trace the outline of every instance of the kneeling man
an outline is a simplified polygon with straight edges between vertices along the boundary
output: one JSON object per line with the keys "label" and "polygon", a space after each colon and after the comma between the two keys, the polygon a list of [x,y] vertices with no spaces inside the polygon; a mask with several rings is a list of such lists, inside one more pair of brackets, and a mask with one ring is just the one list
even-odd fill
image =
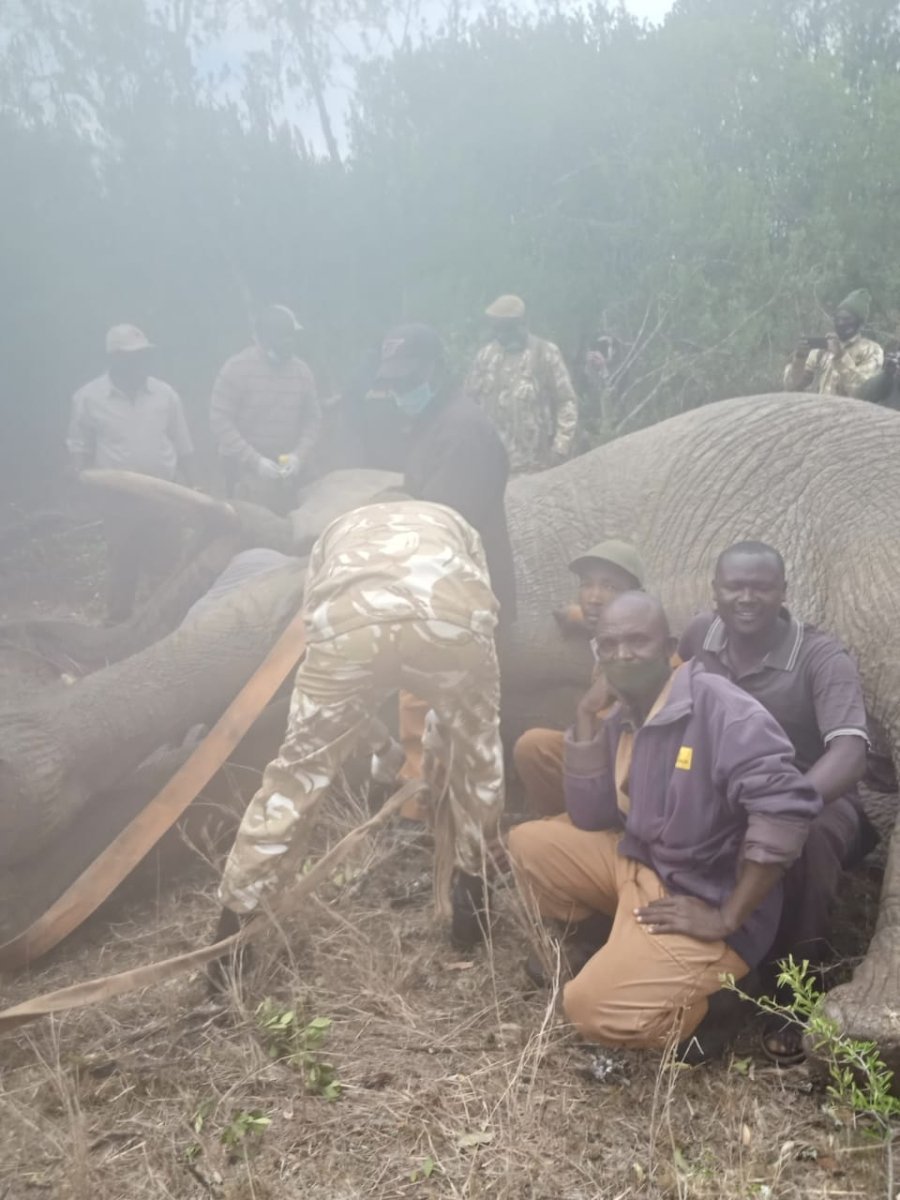
{"label": "kneeling man", "polygon": [[633,591],[611,601],[600,617],[595,648],[607,682],[619,701],[606,719],[598,719],[590,692],[579,708],[575,728],[565,735],[564,785],[567,816],[520,825],[510,833],[510,852],[522,890],[542,916],[575,923],[599,911],[615,917],[608,942],[564,988],[564,1011],[585,1039],[608,1046],[663,1047],[672,1035],[680,1041],[693,1033],[707,1012],[707,998],[719,989],[724,974],[740,979],[764,957],[775,936],[781,911],[781,876],[802,850],[809,824],[822,808],[821,798],[795,767],[792,746],[774,718],[759,703],[728,681],[692,663],[671,671],[673,640],[659,600]]}
{"label": "kneeling man", "polygon": [[295,876],[308,852],[308,838],[316,811],[344,762],[360,747],[370,748],[370,721],[385,699],[402,687],[422,697],[434,711],[434,733],[447,745],[448,779],[436,826],[453,841],[455,860],[452,937],[459,948],[472,948],[481,932],[485,846],[496,838],[503,797],[503,761],[499,730],[499,671],[493,642],[498,610],[479,536],[458,513],[442,505],[404,500],[373,504],[342,516],[326,529],[310,555],[304,598],[307,650],[296,676],[286,737],[277,758],[266,768],[261,787],[246,810],[218,892],[224,907],[217,938],[236,930],[239,915],[252,912],[283,883]]}

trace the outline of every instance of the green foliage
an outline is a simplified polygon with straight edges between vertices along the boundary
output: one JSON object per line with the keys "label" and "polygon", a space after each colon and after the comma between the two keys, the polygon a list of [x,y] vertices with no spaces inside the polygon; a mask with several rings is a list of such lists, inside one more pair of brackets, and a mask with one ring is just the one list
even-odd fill
{"label": "green foliage", "polygon": [[[881,1061],[876,1043],[852,1038],[843,1033],[836,1022],[823,1012],[820,993],[807,961],[797,963],[790,957],[782,963],[778,979],[779,985],[791,989],[792,999],[789,1004],[782,1004],[769,997],[762,997],[754,1001],[762,1012],[783,1017],[804,1026],[813,1051],[826,1064],[829,1074],[828,1092],[833,1101],[858,1115],[870,1118],[890,1137],[892,1124],[900,1115],[900,1099],[893,1094],[893,1072]],[[737,991],[732,978],[728,985]]]}
{"label": "green foliage", "polygon": [[432,1156],[429,1155],[424,1158],[418,1166],[414,1168],[410,1175],[410,1182],[413,1183],[423,1182],[429,1180],[436,1171],[440,1172],[440,1168]]}
{"label": "green foliage", "polygon": [[[4,363],[5,482],[51,470],[60,459],[68,395],[102,365],[102,333],[115,320],[142,323],[160,348],[159,371],[183,391],[195,428],[202,430],[213,371],[246,339],[248,311],[271,298],[295,305],[307,329],[305,348],[325,393],[348,382],[382,329],[402,317],[429,319],[445,330],[460,368],[476,346],[484,303],[501,291],[519,290],[529,301],[534,328],[559,341],[584,392],[589,440],[599,441],[723,396],[778,388],[786,358],[799,335],[825,332],[835,303],[854,286],[867,285],[874,295],[873,333],[886,338],[898,334],[900,233],[900,17],[895,0],[680,0],[662,27],[642,27],[613,3],[516,5],[454,6],[443,27],[417,32],[428,5],[404,0],[263,0],[240,53],[229,33],[239,7],[224,0],[11,0],[0,47],[0,149],[10,186],[0,192],[0,354]],[[584,350],[598,329],[619,338],[623,353],[603,394],[591,395],[581,374]],[[348,132],[327,104],[352,79]]]}
{"label": "green foliage", "polygon": [[311,1094],[323,1096],[327,1101],[335,1101],[341,1096],[342,1087],[336,1076],[334,1066],[322,1058],[322,1050],[332,1024],[329,1018],[316,1017],[305,1024],[294,1010],[283,1007],[270,998],[266,998],[256,1011],[256,1019],[270,1058],[286,1062],[301,1073],[306,1091]]}
{"label": "green foliage", "polygon": [[[259,1138],[271,1124],[271,1118],[258,1109],[235,1111],[230,1120],[219,1132],[218,1140],[226,1149],[230,1157],[235,1155],[238,1148],[245,1148],[247,1142]],[[204,1131],[215,1108],[215,1101],[208,1099],[201,1103],[195,1112],[191,1122],[192,1130],[199,1135]],[[185,1148],[184,1157],[187,1163],[194,1163],[204,1152],[199,1142],[193,1141]]]}

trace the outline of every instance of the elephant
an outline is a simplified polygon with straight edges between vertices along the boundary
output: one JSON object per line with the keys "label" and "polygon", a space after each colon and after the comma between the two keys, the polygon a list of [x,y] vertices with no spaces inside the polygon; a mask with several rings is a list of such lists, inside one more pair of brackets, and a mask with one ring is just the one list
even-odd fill
{"label": "elephant", "polygon": [[[709,582],[717,552],[732,542],[753,537],[779,547],[788,565],[791,609],[801,618],[835,633],[857,656],[869,711],[889,743],[895,766],[900,766],[900,656],[896,643],[900,602],[900,416],[862,401],[789,393],[732,399],[701,407],[598,448],[562,466],[512,480],[506,494],[517,576],[519,617],[499,638],[503,691],[503,726],[508,739],[533,724],[566,725],[591,670],[586,647],[561,640],[552,613],[571,598],[573,583],[566,564],[587,546],[609,536],[631,540],[647,561],[650,588],[662,597],[676,631],[709,602]],[[60,673],[66,663],[88,673],[68,685],[45,681],[24,693],[22,704],[0,713],[0,865],[29,895],[12,906],[14,924],[53,888],[34,866],[51,858],[55,871],[65,858],[56,847],[67,829],[79,829],[82,858],[109,839],[111,797],[157,745],[172,744],[193,724],[213,719],[263,655],[302,599],[303,558],[246,586],[184,622],[192,588],[237,546],[265,543],[301,556],[328,513],[326,503],[306,522],[212,504],[194,561],[169,587],[168,600],[112,638],[63,625],[42,629],[31,623],[0,633],[11,654],[37,655]],[[826,1007],[848,1034],[876,1041],[890,1066],[900,1064],[900,912],[900,839],[895,833],[889,850],[877,927],[866,956],[850,982],[830,992]],[[332,508],[359,504],[363,494],[348,487],[352,474],[325,482]],[[194,502],[173,489],[157,499],[189,509]]]}

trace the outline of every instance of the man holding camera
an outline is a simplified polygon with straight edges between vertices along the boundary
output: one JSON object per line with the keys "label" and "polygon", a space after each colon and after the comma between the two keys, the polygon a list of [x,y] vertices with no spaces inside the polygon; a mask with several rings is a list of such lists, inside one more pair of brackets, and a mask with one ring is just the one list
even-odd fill
{"label": "man holding camera", "polygon": [[784,373],[783,384],[785,391],[803,391],[827,395],[856,397],[865,383],[882,369],[884,352],[878,343],[861,335],[860,330],[869,315],[871,297],[866,289],[857,289],[849,294],[837,308],[834,318],[834,332],[823,338],[804,338],[798,343],[793,356]]}

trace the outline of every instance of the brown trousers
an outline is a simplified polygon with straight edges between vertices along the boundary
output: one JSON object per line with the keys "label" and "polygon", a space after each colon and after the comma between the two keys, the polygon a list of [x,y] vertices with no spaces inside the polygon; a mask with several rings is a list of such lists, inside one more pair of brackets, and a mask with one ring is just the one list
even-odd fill
{"label": "brown trousers", "polygon": [[516,826],[509,834],[509,851],[523,895],[540,916],[575,923],[598,911],[614,918],[609,940],[563,990],[564,1014],[587,1041],[613,1047],[663,1048],[672,1036],[679,1041],[691,1035],[708,1012],[707,998],[720,989],[723,976],[743,977],[750,968],[724,941],[706,942],[683,935],[654,935],[635,921],[634,910],[666,895],[665,887],[651,868],[617,853],[619,834],[610,831],[588,832],[575,828],[566,815],[551,820],[533,821]]}
{"label": "brown trousers", "polygon": [[513,748],[513,764],[525,790],[528,810],[533,817],[548,817],[562,814],[565,810],[563,779],[564,733],[557,730],[534,728],[521,735]]}

